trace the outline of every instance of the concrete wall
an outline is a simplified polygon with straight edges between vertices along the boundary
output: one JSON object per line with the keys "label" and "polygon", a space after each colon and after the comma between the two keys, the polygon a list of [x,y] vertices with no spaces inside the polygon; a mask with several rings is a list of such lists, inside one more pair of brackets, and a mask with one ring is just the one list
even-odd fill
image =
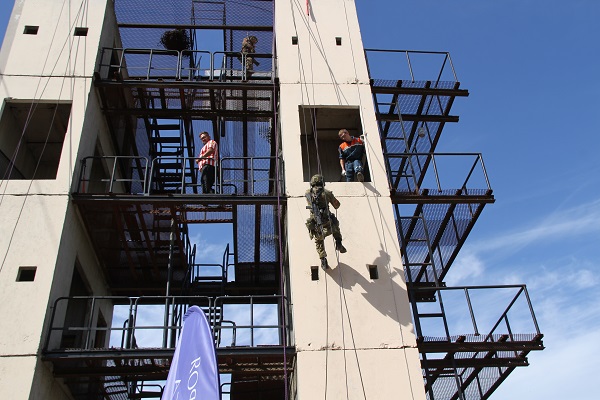
{"label": "concrete wall", "polygon": [[[106,295],[107,291],[89,240],[69,196],[77,171],[77,160],[86,155],[92,155],[98,136],[105,138],[109,137],[104,119],[100,111],[92,79],[100,43],[113,44],[116,28],[113,16],[111,0],[87,1],[84,8],[80,8],[81,2],[65,4],[62,0],[16,0],[0,56],[0,99],[10,98],[21,101],[72,102],[72,110],[62,150],[56,179],[44,180],[0,180],[0,292],[2,296],[0,315],[4,322],[0,326],[0,398],[21,399],[67,399],[71,397],[60,381],[54,378],[49,365],[42,362],[40,358],[49,322],[50,306],[57,297],[68,296],[76,260],[81,266],[82,274],[93,294]],[[15,282],[19,266],[37,266],[37,273],[33,282]],[[24,25],[39,25],[38,35],[23,35]],[[88,27],[87,37],[73,37],[73,27]],[[20,135],[17,131],[2,134]],[[104,314],[110,324],[111,315]]]}
{"label": "concrete wall", "polygon": [[[303,2],[276,1],[276,22],[278,66],[281,85],[280,102],[280,119],[288,201],[287,220],[291,295],[293,304],[294,340],[298,352],[293,393],[296,399],[310,399],[323,397],[356,399],[369,398],[425,399],[418,352],[412,325],[404,275],[392,208],[355,7],[353,1],[337,0],[310,2],[309,16]],[[308,216],[304,194],[309,185],[304,181],[301,155],[299,106],[309,106],[358,107],[368,154],[371,182],[327,182],[326,186],[342,203],[337,213],[347,253],[335,254],[333,238],[327,237],[326,248],[331,269],[325,272],[319,268],[320,280],[312,281],[310,267],[320,265],[318,256],[303,223]],[[377,265],[380,279],[370,279],[367,265]],[[292,45],[292,36],[298,37],[298,45]],[[336,45],[336,37],[341,38],[341,45]],[[339,164],[322,169],[339,168]]]}

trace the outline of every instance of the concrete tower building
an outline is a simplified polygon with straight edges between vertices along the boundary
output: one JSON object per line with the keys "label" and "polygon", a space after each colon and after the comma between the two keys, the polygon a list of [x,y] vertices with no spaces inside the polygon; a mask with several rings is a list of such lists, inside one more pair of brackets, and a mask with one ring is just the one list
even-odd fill
{"label": "concrete tower building", "polygon": [[[447,288],[443,280],[485,205],[495,202],[481,155],[435,153],[444,124],[459,121],[450,111],[455,98],[469,96],[457,79],[448,53],[363,48],[355,2],[344,0],[293,2],[274,0],[16,0],[0,55],[0,288],[0,399],[131,399],[160,397],[186,309],[194,304],[204,309],[213,330],[223,399],[487,399],[516,367],[527,365],[527,353],[544,348],[525,286]],[[314,174],[320,174],[342,205],[336,211],[347,253],[337,252],[331,235],[324,240],[330,268],[324,269],[305,225],[309,212],[305,193]],[[364,142],[364,181],[345,182],[337,152],[341,128]],[[204,131],[219,144],[214,187],[203,187],[198,164]]]}

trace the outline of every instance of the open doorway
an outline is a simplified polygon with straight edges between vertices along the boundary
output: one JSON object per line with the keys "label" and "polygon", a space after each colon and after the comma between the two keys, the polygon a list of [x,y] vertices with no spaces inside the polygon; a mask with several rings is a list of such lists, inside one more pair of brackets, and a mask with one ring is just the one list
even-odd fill
{"label": "open doorway", "polygon": [[[321,173],[326,182],[340,182],[346,180],[341,174],[338,149],[341,142],[338,135],[340,129],[347,129],[351,136],[358,137],[364,134],[360,117],[359,107],[337,106],[299,106],[303,171],[303,178],[305,182],[309,182],[312,175]],[[365,181],[370,181],[366,157],[363,164],[365,177]]]}
{"label": "open doorway", "polygon": [[71,103],[51,102],[15,101],[11,100],[4,103],[0,120],[0,176],[4,179],[55,179],[56,177],[71,111]]}

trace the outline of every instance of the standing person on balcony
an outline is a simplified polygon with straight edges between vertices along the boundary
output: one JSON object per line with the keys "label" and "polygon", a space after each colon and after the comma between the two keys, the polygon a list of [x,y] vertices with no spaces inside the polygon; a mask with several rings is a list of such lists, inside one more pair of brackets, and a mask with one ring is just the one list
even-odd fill
{"label": "standing person on balcony", "polygon": [[215,190],[212,188],[215,182],[216,172],[216,163],[218,159],[218,145],[216,141],[212,140],[208,132],[204,131],[199,134],[200,139],[204,145],[203,146],[196,162],[201,173],[201,179],[202,191],[204,194],[211,193],[215,193]]}
{"label": "standing person on balcony", "polygon": [[241,52],[245,55],[245,63],[246,73],[252,73],[254,64],[258,66],[259,62],[255,60],[252,54],[255,53],[255,47],[258,40],[255,36],[248,36],[243,39]]}
{"label": "standing person on balcony", "polygon": [[342,176],[345,176],[347,182],[353,181],[355,174],[358,182],[363,182],[364,180],[362,160],[365,154],[365,147],[363,141],[359,138],[351,136],[347,129],[341,129],[338,134],[339,138],[343,141],[338,149],[339,153],[340,164],[342,169]]}

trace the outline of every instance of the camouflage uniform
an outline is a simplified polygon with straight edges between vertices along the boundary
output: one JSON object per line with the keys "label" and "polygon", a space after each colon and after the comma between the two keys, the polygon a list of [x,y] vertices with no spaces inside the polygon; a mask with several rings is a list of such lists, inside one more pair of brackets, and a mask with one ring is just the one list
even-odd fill
{"label": "camouflage uniform", "polygon": [[255,53],[255,46],[258,40],[255,36],[248,36],[243,39],[241,52],[246,54],[245,62],[246,72],[252,72],[254,64],[259,65],[250,54]]}
{"label": "camouflage uniform", "polygon": [[[343,253],[347,251],[342,244],[342,236],[339,227],[339,222],[334,214],[330,213],[329,208],[330,203],[336,210],[341,205],[332,192],[324,188],[321,175],[315,175],[311,180],[311,188],[306,191],[306,198],[310,211],[310,217],[306,220],[306,225],[309,232],[310,238],[315,240],[316,249],[324,267],[327,267],[326,254],[324,243],[324,238],[332,234],[336,242],[336,249]],[[321,221],[321,226],[319,224],[313,208],[313,203],[318,210]]]}

